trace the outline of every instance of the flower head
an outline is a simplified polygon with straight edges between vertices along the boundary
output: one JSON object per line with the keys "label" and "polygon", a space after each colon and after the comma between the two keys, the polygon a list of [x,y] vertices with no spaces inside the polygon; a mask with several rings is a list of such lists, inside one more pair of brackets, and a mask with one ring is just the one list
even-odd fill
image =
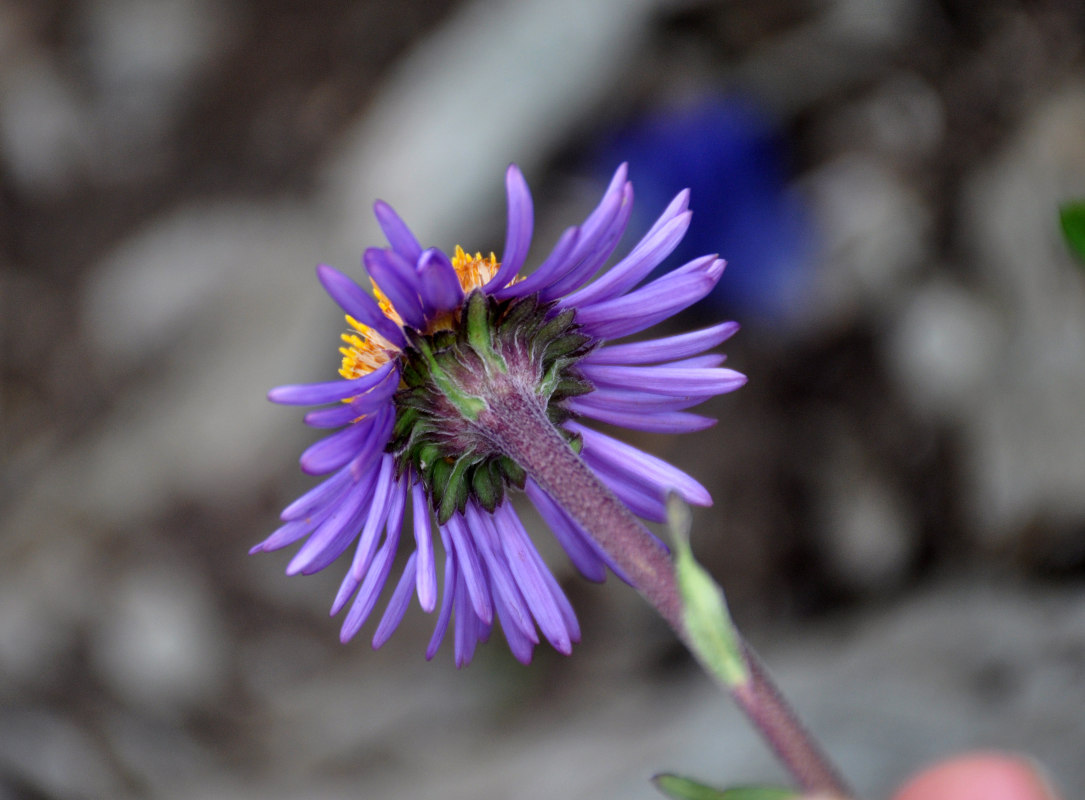
{"label": "flower head", "polygon": [[[391,247],[368,249],[363,260],[374,287],[372,295],[333,267],[318,266],[318,279],[346,313],[340,381],[278,387],[268,395],[276,403],[325,406],[306,415],[308,425],[338,430],[305,450],[299,463],[307,474],[331,475],[282,511],[283,525],[252,551],[272,551],[304,539],[286,572],[309,574],[329,566],[353,547],[351,562],[332,607],[332,615],[349,606],[340,631],[344,642],[355,636],[372,612],[392,571],[409,502],[414,545],[372,637],[378,648],[398,626],[414,593],[425,612],[440,610],[426,656],[431,659],[452,624],[456,664],[466,664],[497,618],[514,655],[526,664],[541,633],[557,650],[568,654],[580,631],[571,605],[536,550],[509,499],[510,489],[523,490],[583,576],[601,582],[607,566],[625,578],[614,561],[518,460],[495,420],[494,409],[521,409],[563,437],[602,483],[639,518],[662,521],[665,494],[672,489],[692,504],[710,505],[708,490],[679,469],[580,423],[585,418],[636,430],[679,433],[703,430],[715,421],[685,410],[746,382],[741,374],[721,367],[723,355],[703,355],[738,330],[731,322],[690,333],[630,343],[608,343],[644,330],[705,297],[719,278],[725,263],[713,255],[698,258],[650,282],[639,285],[679,243],[689,225],[688,191],[678,195],[631,252],[597,277],[624,232],[632,208],[632,188],[621,165],[598,206],[581,225],[565,230],[549,256],[531,274],[520,277],[532,236],[533,210],[527,185],[515,165],[507,170],[508,226],[503,257],[425,249],[390,207],[378,201],[374,211]],[[444,552],[442,588],[438,599],[435,528]]]}

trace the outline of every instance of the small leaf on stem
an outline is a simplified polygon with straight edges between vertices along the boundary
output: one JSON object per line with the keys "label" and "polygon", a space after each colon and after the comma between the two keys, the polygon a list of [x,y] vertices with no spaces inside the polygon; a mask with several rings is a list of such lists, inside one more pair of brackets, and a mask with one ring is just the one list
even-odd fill
{"label": "small leaf on stem", "polygon": [[674,549],[675,573],[683,605],[683,619],[693,652],[709,672],[727,686],[733,688],[748,683],[749,673],[740,638],[730,617],[722,589],[708,573],[694,559],[689,541],[690,515],[689,508],[676,493],[671,493],[667,500],[668,525]]}
{"label": "small leaf on stem", "polygon": [[744,786],[720,789],[703,784],[688,778],[672,774],[658,774],[651,779],[658,790],[674,800],[790,800],[801,796],[793,790],[779,787],[759,786]]}
{"label": "small leaf on stem", "polygon": [[1059,211],[1062,230],[1064,238],[1068,246],[1080,260],[1085,265],[1085,200],[1077,200],[1061,204]]}

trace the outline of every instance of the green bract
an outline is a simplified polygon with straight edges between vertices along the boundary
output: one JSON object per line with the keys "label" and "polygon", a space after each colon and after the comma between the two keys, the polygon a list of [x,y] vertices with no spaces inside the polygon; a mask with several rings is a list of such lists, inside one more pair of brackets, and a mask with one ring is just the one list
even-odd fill
{"label": "green bract", "polygon": [[[501,301],[476,290],[465,299],[452,327],[429,334],[408,330],[408,346],[403,353],[402,387],[395,396],[396,418],[388,451],[395,456],[399,474],[412,466],[424,483],[439,522],[446,522],[457,509],[462,512],[471,497],[491,513],[503,498],[507,484],[522,488],[526,477],[523,468],[503,454],[475,423],[480,413],[499,397],[513,393],[535,397],[555,426],[572,416],[560,401],[592,391],[592,385],[578,374],[574,364],[591,350],[590,338],[580,332],[571,309],[552,315],[554,305],[539,303],[535,296]],[[571,433],[565,435],[576,449],[580,439]]]}

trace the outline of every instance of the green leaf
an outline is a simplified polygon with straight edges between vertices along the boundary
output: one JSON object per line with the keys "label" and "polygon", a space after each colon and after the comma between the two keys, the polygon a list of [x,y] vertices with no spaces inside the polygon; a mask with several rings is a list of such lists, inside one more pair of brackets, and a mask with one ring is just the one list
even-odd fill
{"label": "green leaf", "polygon": [[1062,204],[1059,211],[1061,227],[1065,241],[1074,254],[1085,264],[1085,200],[1077,200]]}
{"label": "green leaf", "polygon": [[667,497],[668,526],[674,547],[675,573],[683,604],[683,618],[691,649],[707,671],[729,687],[743,686],[749,679],[748,668],[738,634],[730,617],[722,589],[708,573],[694,559],[689,541],[690,515],[688,506],[674,492]]}
{"label": "green leaf", "polygon": [[726,789],[718,789],[681,776],[670,774],[661,774],[653,777],[652,782],[662,793],[675,800],[789,800],[801,796],[793,790],[779,787],[761,786],[743,786]]}

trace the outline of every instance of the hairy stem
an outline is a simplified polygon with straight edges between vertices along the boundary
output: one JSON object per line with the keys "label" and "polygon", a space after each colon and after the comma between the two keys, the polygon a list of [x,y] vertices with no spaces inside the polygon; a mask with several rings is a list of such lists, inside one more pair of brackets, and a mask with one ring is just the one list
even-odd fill
{"label": "hairy stem", "polygon": [[[542,403],[532,395],[513,392],[488,399],[488,407],[479,414],[475,424],[508,456],[513,459],[594,538],[629,578],[635,588],[664,618],[700,662],[708,667],[684,622],[682,601],[671,558],[626,506],[608,490],[548,420]],[[742,649],[746,664],[745,679],[734,685],[708,670],[723,685],[805,792],[820,792],[844,798],[850,793],[821,749],[807,733],[752,651],[744,643]]]}

